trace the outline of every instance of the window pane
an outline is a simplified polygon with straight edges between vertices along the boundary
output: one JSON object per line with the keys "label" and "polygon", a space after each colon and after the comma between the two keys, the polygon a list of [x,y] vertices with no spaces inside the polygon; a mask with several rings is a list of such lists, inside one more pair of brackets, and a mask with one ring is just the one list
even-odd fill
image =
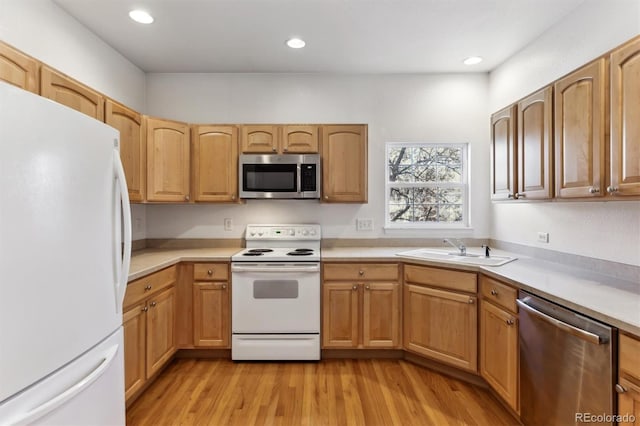
{"label": "window pane", "polygon": [[460,188],[447,188],[445,189],[440,189],[438,193],[438,202],[441,204],[461,204],[463,201],[463,190]]}
{"label": "window pane", "polygon": [[414,182],[413,148],[408,147],[389,147],[389,161],[388,165],[389,181],[394,182],[398,181],[403,182]]}
{"label": "window pane", "polygon": [[441,205],[439,209],[438,220],[439,222],[443,222],[452,223],[462,222],[462,205]]}
{"label": "window pane", "polygon": [[416,205],[414,211],[415,209],[414,221],[419,222],[436,222],[438,219],[438,206],[434,204],[424,204],[420,205]]}

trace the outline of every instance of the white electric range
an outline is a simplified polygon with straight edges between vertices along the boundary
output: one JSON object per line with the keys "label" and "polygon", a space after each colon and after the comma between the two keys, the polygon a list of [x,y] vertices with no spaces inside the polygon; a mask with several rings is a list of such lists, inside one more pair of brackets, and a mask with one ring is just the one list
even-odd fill
{"label": "white electric range", "polygon": [[320,360],[320,257],[321,227],[316,224],[291,224],[287,225],[248,225],[245,234],[247,248],[232,257],[232,360]]}

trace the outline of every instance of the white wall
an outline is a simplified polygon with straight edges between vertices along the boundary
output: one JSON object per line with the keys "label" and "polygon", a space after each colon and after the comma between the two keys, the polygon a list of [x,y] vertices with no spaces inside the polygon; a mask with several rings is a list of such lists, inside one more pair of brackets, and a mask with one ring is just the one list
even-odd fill
{"label": "white wall", "polygon": [[[488,118],[486,104],[488,93],[488,76],[483,74],[421,75],[330,75],[308,74],[148,74],[147,79],[148,114],[196,123],[363,123],[369,124],[369,203],[362,205],[338,205],[322,204],[317,201],[276,201],[252,200],[243,205],[225,205],[147,206],[147,238],[239,238],[247,223],[316,222],[322,224],[325,237],[361,238],[415,236],[432,237],[451,235],[484,238],[489,236],[488,169]],[[469,142],[471,151],[471,176],[472,230],[384,234],[384,145],[387,141]],[[356,232],[354,220],[358,217],[374,218],[374,232]],[[230,233],[223,230],[223,221],[225,217],[233,218],[235,227]]]}
{"label": "white wall", "polygon": [[[586,0],[578,9],[551,28],[535,41],[490,73],[490,93],[489,104],[492,111],[498,110],[577,68],[640,33],[640,2],[636,0]],[[640,202],[553,202],[555,203],[523,204],[495,203],[491,209],[491,236],[495,239],[635,265],[640,265]],[[536,243],[536,231],[550,232],[550,244]]]}

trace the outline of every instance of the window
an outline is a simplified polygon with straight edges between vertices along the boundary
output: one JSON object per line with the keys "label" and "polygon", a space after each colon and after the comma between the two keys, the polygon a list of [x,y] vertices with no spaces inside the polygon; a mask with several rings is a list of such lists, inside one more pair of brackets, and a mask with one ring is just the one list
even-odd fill
{"label": "window", "polygon": [[403,143],[391,142],[386,144],[386,226],[390,228],[451,228],[468,226],[468,144]]}

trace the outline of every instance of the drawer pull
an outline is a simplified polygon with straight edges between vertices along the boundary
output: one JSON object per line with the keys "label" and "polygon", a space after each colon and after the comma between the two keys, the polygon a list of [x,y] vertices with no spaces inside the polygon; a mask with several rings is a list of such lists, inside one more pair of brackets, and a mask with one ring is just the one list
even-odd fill
{"label": "drawer pull", "polygon": [[363,270],[359,270],[359,275],[362,276],[364,275],[364,271]]}
{"label": "drawer pull", "polygon": [[492,289],[490,293],[491,295],[496,296],[498,295],[498,291],[494,289]]}
{"label": "drawer pull", "polygon": [[158,303],[154,301],[150,303],[151,307],[155,307],[157,304]]}
{"label": "drawer pull", "polygon": [[506,324],[510,326],[511,326],[515,323],[513,319],[511,318],[510,318],[506,320]]}
{"label": "drawer pull", "polygon": [[141,310],[142,312],[146,312],[148,311],[148,307],[146,306],[144,306]]}
{"label": "drawer pull", "polygon": [[208,268],[207,273],[209,276],[213,275],[213,272],[210,268],[209,270]]}
{"label": "drawer pull", "polygon": [[620,384],[616,384],[615,387],[616,392],[620,394],[622,394],[626,392],[627,390],[625,387]]}
{"label": "drawer pull", "polygon": [[152,287],[151,285],[147,285],[144,287],[144,291],[149,291],[153,288]]}

